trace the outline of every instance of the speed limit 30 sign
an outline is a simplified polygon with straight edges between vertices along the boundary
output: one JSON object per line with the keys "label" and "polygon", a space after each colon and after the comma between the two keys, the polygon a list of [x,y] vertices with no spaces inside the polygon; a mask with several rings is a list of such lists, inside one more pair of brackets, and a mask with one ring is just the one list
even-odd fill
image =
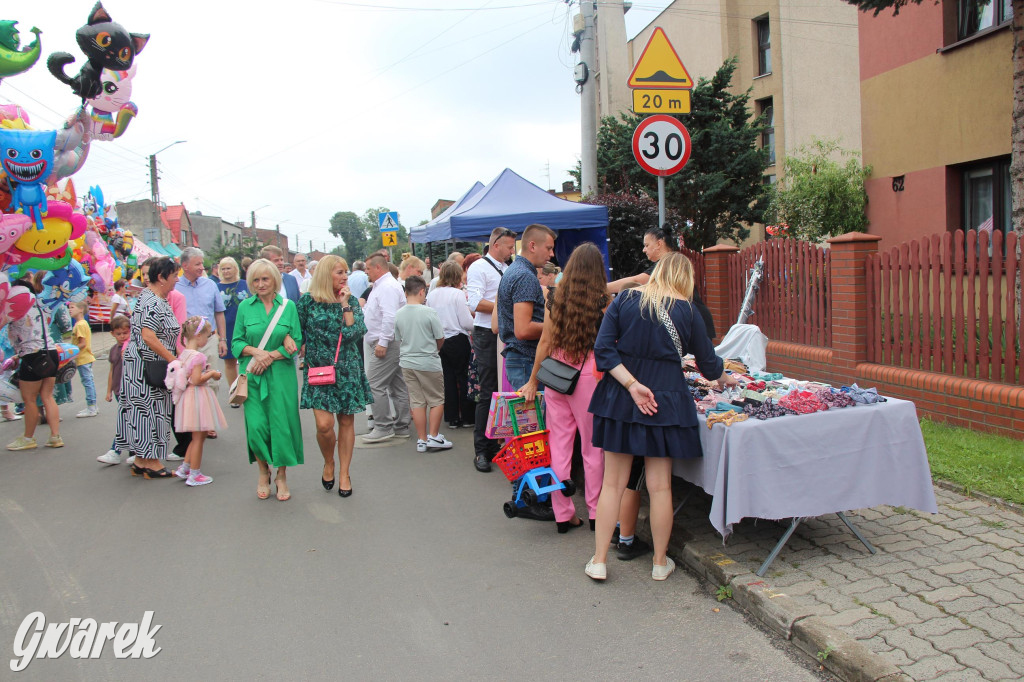
{"label": "speed limit 30 sign", "polygon": [[654,115],[643,120],[638,126],[633,134],[632,145],[634,156],[642,168],[654,175],[663,177],[673,175],[682,169],[690,158],[691,146],[690,137],[686,128],[676,118],[666,115]]}

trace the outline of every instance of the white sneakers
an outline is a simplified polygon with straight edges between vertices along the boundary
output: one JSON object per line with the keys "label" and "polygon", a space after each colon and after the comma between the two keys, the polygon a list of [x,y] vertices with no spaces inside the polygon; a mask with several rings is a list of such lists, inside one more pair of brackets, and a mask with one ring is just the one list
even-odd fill
{"label": "white sneakers", "polygon": [[[607,579],[607,567],[606,563],[599,563],[595,561],[596,557],[592,557],[587,563],[585,568],[585,572],[587,576],[596,581],[602,581]],[[666,557],[666,564],[662,566],[654,564],[652,570],[652,579],[659,581],[664,581],[673,573],[676,567],[675,563],[670,557]]]}
{"label": "white sneakers", "polygon": [[374,443],[387,441],[395,437],[395,433],[391,430],[386,430],[376,427],[374,427],[371,431],[361,436],[361,441],[365,443]]}
{"label": "white sneakers", "polygon": [[418,453],[425,453],[427,450],[427,441],[418,439],[416,445],[416,449]]}
{"label": "white sneakers", "polygon": [[587,563],[585,569],[586,575],[597,581],[604,581],[607,577],[607,567],[606,563],[599,563],[595,561],[596,557],[592,557]]}
{"label": "white sneakers", "polygon": [[120,464],[121,460],[121,456],[119,452],[112,449],[96,458],[98,462],[106,464],[115,465]]}
{"label": "white sneakers", "polygon": [[428,436],[426,443],[426,448],[434,450],[444,450],[453,448],[453,443],[445,438],[443,434],[439,433],[432,436]]}
{"label": "white sneakers", "polygon": [[98,407],[94,404],[83,409],[76,414],[76,418],[83,418],[94,417],[98,415]]}

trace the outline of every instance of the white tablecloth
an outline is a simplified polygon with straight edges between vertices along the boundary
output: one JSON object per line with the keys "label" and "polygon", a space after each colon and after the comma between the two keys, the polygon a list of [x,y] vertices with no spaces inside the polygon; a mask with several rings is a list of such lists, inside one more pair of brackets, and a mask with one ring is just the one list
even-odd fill
{"label": "white tablecloth", "polygon": [[703,488],[714,497],[709,520],[724,537],[732,533],[732,525],[744,518],[779,519],[816,516],[885,504],[902,506],[933,513],[937,512],[929,465],[914,403],[890,398],[889,402],[832,409],[807,415],[792,415],[760,421],[752,418],[727,427],[718,423],[709,431],[702,415],[699,419],[704,458],[674,461],[673,474]]}

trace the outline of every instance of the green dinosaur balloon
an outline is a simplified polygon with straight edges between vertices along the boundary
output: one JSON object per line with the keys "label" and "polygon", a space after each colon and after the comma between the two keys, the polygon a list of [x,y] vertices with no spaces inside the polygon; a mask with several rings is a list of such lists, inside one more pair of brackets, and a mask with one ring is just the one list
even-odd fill
{"label": "green dinosaur balloon", "polygon": [[39,38],[41,31],[34,26],[30,31],[36,36],[34,41],[23,51],[19,51],[20,42],[18,32],[16,28],[17,21],[0,21],[0,78],[15,75],[27,71],[38,61],[41,53],[41,44]]}

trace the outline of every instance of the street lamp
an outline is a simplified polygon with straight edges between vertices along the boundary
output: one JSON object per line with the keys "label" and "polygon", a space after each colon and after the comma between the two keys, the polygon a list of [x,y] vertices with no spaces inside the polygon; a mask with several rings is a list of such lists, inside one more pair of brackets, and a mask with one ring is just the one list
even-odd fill
{"label": "street lamp", "polygon": [[149,156],[152,201],[155,206],[160,207],[156,155],[175,145],[187,142],[186,140],[178,140],[168,145]]}

